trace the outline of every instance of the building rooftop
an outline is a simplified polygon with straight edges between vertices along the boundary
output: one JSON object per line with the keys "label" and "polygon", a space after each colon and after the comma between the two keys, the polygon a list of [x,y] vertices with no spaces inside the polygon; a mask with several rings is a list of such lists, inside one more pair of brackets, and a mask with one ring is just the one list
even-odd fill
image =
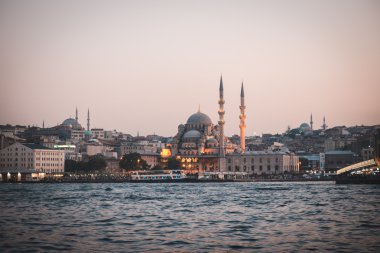
{"label": "building rooftop", "polygon": [[29,143],[23,143],[21,144],[31,149],[42,149],[53,150],[50,148],[46,147],[39,144]]}

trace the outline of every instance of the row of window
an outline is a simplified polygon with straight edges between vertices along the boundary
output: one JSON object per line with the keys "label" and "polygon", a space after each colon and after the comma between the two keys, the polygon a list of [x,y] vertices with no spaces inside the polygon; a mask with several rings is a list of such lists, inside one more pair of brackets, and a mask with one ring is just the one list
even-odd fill
{"label": "row of window", "polygon": [[[42,160],[45,161],[61,161],[64,159],[62,158],[54,158],[46,157],[42,157]],[[39,162],[40,158],[41,157],[36,157],[36,161],[37,159]]]}
{"label": "row of window", "polygon": [[36,166],[40,166],[41,165],[42,166],[53,167],[64,166],[62,164],[56,163],[45,163],[39,164],[41,163],[36,163]]}
{"label": "row of window", "polygon": [[[267,165],[267,168],[265,168],[269,171],[271,171],[272,168],[271,165]],[[240,170],[240,166],[235,166],[235,171],[239,172]],[[275,171],[278,171],[279,170],[279,166],[277,165],[275,165],[274,168]],[[246,172],[247,170],[247,166],[243,166],[242,171]],[[251,167],[251,171],[255,171],[255,167],[253,164]],[[259,167],[260,172],[261,171],[263,170],[263,166],[261,164]],[[228,166],[228,170],[231,171],[232,171],[232,167],[230,166]]]}
{"label": "row of window", "polygon": [[[0,164],[0,167],[6,168],[19,167],[18,164],[18,163],[13,164],[11,163],[6,164],[4,163],[5,164]],[[25,167],[29,168],[33,167],[33,164],[30,164],[22,163],[21,162],[20,167],[26,168]]]}
{"label": "row of window", "polygon": [[[18,153],[12,154],[14,153],[0,153],[0,156],[4,157],[9,156],[19,156],[19,155]],[[25,155],[31,156],[34,154],[32,153],[20,153],[21,156],[27,156]]]}
{"label": "row of window", "polygon": [[41,168],[40,170],[43,172],[49,172],[47,173],[56,172],[61,172],[64,170],[58,169],[45,169]]}
{"label": "row of window", "polygon": [[62,152],[36,152],[37,157],[38,156],[40,155],[47,156],[61,156],[62,154]]}
{"label": "row of window", "polygon": [[[232,159],[230,158],[228,158],[228,163],[232,163]],[[276,157],[275,160],[276,163],[280,162],[279,161],[278,157]],[[246,163],[247,161],[247,159],[245,158],[243,158],[243,163]],[[267,158],[267,163],[270,163],[271,161],[271,159],[269,158]],[[259,158],[259,162],[262,163],[263,161],[263,159],[261,158]],[[251,163],[254,163],[255,159],[254,161],[254,158],[251,158]]]}

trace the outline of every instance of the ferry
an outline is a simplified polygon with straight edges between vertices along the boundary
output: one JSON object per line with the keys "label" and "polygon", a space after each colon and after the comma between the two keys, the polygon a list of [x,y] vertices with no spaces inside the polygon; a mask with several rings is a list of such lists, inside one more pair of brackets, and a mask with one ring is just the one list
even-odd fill
{"label": "ferry", "polygon": [[186,178],[187,178],[186,175],[183,170],[149,170],[147,171],[133,171],[131,174],[131,180],[134,181],[163,181],[182,180]]}

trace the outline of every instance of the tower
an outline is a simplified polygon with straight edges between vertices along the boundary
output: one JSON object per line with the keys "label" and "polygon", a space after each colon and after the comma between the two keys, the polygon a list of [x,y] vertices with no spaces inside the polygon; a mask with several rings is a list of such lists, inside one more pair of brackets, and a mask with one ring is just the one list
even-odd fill
{"label": "tower", "polygon": [[43,128],[44,130],[45,126],[44,120],[43,119],[42,129]]}
{"label": "tower", "polygon": [[78,121],[78,110],[76,106],[76,116],[75,119],[77,123]]}
{"label": "tower", "polygon": [[[224,158],[225,157],[224,138],[224,123],[225,125],[224,116],[225,112],[224,107],[224,102],[225,104],[224,98],[224,94],[222,77],[222,75],[220,79],[219,96],[219,111],[218,109],[219,119],[218,123],[219,127],[219,156],[220,158]],[[221,161],[219,161],[219,170],[221,170]]]}
{"label": "tower", "polygon": [[312,115],[311,113],[310,120],[310,125],[312,131],[313,129],[313,120]]}
{"label": "tower", "polygon": [[326,124],[325,119],[325,115],[323,118],[323,123],[322,128],[324,132],[328,126]]}
{"label": "tower", "polygon": [[87,122],[87,131],[90,131],[90,113],[88,108]]}
{"label": "tower", "polygon": [[241,92],[240,96],[241,100],[240,111],[239,119],[240,117],[240,126],[239,124],[240,130],[240,136],[241,152],[244,153],[245,151],[245,131],[246,127],[245,120],[246,119],[245,110],[246,107],[244,101],[244,90],[243,81],[241,87]]}

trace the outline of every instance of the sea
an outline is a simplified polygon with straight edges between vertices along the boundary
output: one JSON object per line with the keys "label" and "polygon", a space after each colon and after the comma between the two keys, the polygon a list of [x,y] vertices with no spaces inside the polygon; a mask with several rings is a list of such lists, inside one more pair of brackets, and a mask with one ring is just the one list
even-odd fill
{"label": "sea", "polygon": [[380,252],[380,185],[337,185],[333,182],[235,182],[231,183],[32,183],[0,183],[0,252],[207,252]]}

